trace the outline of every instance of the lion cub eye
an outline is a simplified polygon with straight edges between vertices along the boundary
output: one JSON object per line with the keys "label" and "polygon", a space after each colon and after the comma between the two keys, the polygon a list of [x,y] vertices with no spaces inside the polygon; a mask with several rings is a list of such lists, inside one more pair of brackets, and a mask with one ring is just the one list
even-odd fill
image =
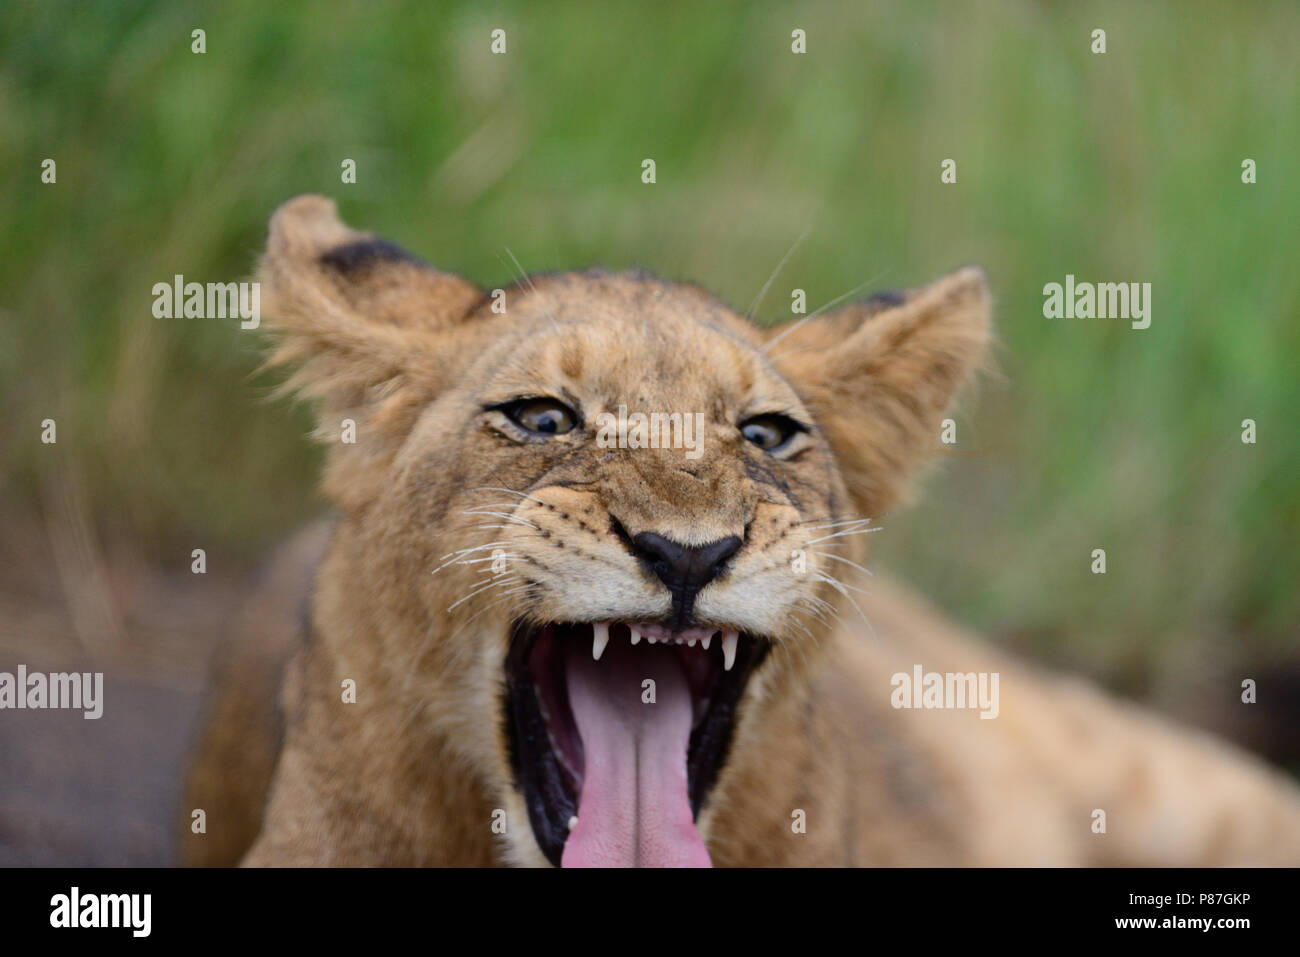
{"label": "lion cub eye", "polygon": [[541,435],[558,435],[570,432],[576,425],[577,416],[569,407],[555,400],[540,398],[521,400],[510,404],[502,409],[508,418],[525,430]]}
{"label": "lion cub eye", "polygon": [[765,451],[774,452],[782,450],[796,434],[804,431],[804,427],[788,417],[776,414],[753,417],[741,423],[739,427],[743,436],[749,441]]}

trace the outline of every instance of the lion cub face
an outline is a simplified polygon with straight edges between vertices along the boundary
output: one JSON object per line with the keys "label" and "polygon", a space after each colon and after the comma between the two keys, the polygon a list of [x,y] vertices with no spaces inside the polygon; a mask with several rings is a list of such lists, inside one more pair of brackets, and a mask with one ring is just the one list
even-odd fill
{"label": "lion cub face", "polygon": [[267,311],[282,339],[275,360],[300,365],[290,384],[319,401],[322,438],[333,439],[345,418],[357,423],[355,444],[331,443],[324,488],[345,515],[333,559],[348,563],[349,594],[319,596],[350,641],[367,643],[406,727],[413,712],[470,762],[486,791],[507,808],[514,859],[568,865],[708,865],[707,836],[696,825],[737,744],[757,749],[763,708],[812,665],[845,578],[860,562],[862,534],[899,493],[905,476],[936,443],[941,414],[985,344],[988,308],[982,273],[967,269],[910,295],[869,300],[785,329],[761,330],[696,288],[629,274],[575,273],[534,278],[495,296],[411,260],[394,247],[343,227],[328,200],[302,196],[275,214],[263,272]]}

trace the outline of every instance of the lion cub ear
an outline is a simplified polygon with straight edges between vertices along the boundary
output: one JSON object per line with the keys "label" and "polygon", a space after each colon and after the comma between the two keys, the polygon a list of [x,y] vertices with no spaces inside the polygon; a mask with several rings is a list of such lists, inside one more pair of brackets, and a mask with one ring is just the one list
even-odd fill
{"label": "lion cub ear", "polygon": [[345,452],[335,448],[327,461],[326,492],[338,500],[329,487],[362,489],[361,470],[371,477],[378,476],[419,409],[454,372],[455,350],[448,341],[482,293],[472,283],[429,267],[387,241],[351,229],[339,220],[334,202],[322,196],[304,195],[285,203],[271,217],[266,251],[260,263],[261,308],[276,345],[267,365],[291,364],[298,367],[283,388],[314,400],[318,410],[318,438],[327,443],[340,441],[340,432],[350,420],[354,434]]}
{"label": "lion cub ear", "polygon": [[481,296],[481,292],[467,280],[432,269],[392,243],[349,228],[339,220],[334,202],[322,196],[304,195],[284,203],[271,217],[266,251],[259,270],[263,311],[280,343],[272,364],[302,360],[313,366],[311,373],[298,378],[312,395],[330,392],[329,379],[358,384],[383,382],[405,370],[412,361],[427,362],[423,349],[437,342],[437,333],[455,324]]}
{"label": "lion cub ear", "polygon": [[[355,313],[357,318],[383,326],[435,329],[456,321],[483,295],[474,285],[458,277],[435,270],[391,242],[351,229],[339,220],[334,201],[322,196],[305,194],[285,203],[271,216],[266,253],[262,264],[264,281],[283,296],[283,304],[292,307],[296,296],[304,296],[315,306],[321,296]],[[280,319],[281,324],[296,319],[296,326],[309,333],[311,322],[291,309]],[[315,332],[326,335],[330,329],[318,328]]]}
{"label": "lion cub ear", "polygon": [[773,364],[798,391],[831,445],[862,517],[879,517],[900,499],[908,477],[939,446],[942,419],[960,387],[980,364],[991,337],[991,301],[984,272],[968,266],[915,291],[887,294],[851,304],[824,316],[771,329],[767,346]]}

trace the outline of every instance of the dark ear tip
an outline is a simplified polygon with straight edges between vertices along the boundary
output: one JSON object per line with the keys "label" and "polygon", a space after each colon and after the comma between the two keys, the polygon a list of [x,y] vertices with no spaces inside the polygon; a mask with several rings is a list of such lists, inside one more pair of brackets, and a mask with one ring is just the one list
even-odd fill
{"label": "dark ear tip", "polygon": [[320,257],[321,264],[343,274],[359,273],[379,264],[401,262],[427,267],[423,262],[395,244],[383,239],[367,239],[363,238],[327,249]]}

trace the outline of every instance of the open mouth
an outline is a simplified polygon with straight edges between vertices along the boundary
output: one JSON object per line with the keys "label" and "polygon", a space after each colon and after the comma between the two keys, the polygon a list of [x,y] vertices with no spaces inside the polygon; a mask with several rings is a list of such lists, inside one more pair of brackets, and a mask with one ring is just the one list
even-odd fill
{"label": "open mouth", "polygon": [[508,731],[513,772],[522,786],[533,832],[546,857],[557,866],[709,866],[710,860],[694,821],[716,780],[731,741],[737,705],[751,674],[767,653],[769,641],[731,630],[694,627],[675,631],[651,622],[515,624],[506,663]]}

